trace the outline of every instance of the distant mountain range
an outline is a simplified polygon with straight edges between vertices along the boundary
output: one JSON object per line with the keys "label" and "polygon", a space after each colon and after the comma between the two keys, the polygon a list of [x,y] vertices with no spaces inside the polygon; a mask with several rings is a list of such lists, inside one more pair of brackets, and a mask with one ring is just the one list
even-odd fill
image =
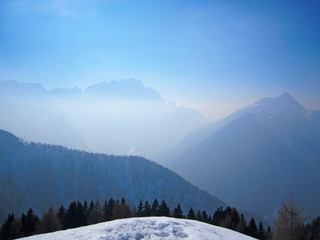
{"label": "distant mountain range", "polygon": [[167,166],[198,186],[205,189],[232,205],[269,217],[274,217],[281,202],[285,201],[294,196],[308,218],[320,215],[320,193],[319,189],[320,183],[320,111],[307,111],[293,97],[286,93],[278,97],[272,98],[264,98],[254,104],[237,111],[221,121],[211,124],[193,133],[179,144],[167,157]]}
{"label": "distant mountain range", "polygon": [[42,96],[53,97],[65,98],[74,97],[92,97],[105,98],[111,100],[117,100],[146,101],[144,100],[153,101],[164,101],[158,92],[151,88],[144,86],[139,80],[133,79],[126,79],[118,81],[103,82],[88,86],[84,91],[76,87],[72,89],[64,88],[58,88],[51,90],[45,89],[42,85],[35,83],[20,83],[14,80],[0,81],[0,93],[7,95],[22,95],[36,97]]}
{"label": "distant mountain range", "polygon": [[24,141],[6,131],[0,130],[0,223],[12,211],[17,215],[27,211],[31,206],[37,214],[44,213],[51,206],[57,209],[62,203],[66,207],[71,201],[98,200],[103,201],[110,198],[119,199],[125,197],[127,202],[136,206],[140,200],[152,202],[156,197],[159,201],[164,199],[172,209],[179,202],[186,213],[190,207],[207,210],[211,213],[221,206],[227,206],[224,202],[190,184],[177,174],[158,164],[140,157],[132,156],[117,156],[102,154],[97,154],[68,149],[61,146],[38,144]]}
{"label": "distant mountain range", "polygon": [[39,84],[33,83],[21,83],[11,80],[0,82],[0,127],[31,141],[53,144],[63,145],[68,147],[97,152],[112,154],[123,154],[142,155],[149,158],[154,159],[163,151],[175,145],[190,133],[210,122],[195,110],[166,102],[156,90],[145,86],[138,80],[132,79],[104,82],[89,86],[83,90],[78,88],[68,89],[59,89],[48,90]]}

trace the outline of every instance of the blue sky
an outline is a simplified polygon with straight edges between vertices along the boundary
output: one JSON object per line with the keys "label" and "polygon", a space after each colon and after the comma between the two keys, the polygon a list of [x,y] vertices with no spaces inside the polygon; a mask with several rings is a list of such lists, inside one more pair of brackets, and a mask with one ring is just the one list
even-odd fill
{"label": "blue sky", "polygon": [[156,1],[124,0],[1,0],[0,5],[0,80],[13,79],[22,82],[38,82],[48,88],[78,86],[82,88],[98,82],[131,78],[139,79],[146,85],[158,90],[165,99],[196,108],[209,118],[217,119],[240,107],[266,96],[275,96],[287,91],[310,109],[320,109],[320,0],[302,1],[222,1],[160,0]]}

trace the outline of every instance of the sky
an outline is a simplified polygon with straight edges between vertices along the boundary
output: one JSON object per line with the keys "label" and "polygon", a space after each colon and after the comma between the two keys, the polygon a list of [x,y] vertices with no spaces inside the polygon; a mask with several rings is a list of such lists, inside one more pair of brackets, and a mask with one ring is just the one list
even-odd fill
{"label": "sky", "polygon": [[49,89],[60,87],[64,88],[85,87],[99,82],[132,78],[140,79],[146,86],[154,88],[168,101],[172,101],[198,110],[206,117],[212,120],[217,120],[244,106],[267,96],[275,96],[288,92],[310,110],[320,110],[320,0],[301,1],[293,0],[274,1],[192,0],[63,0],[0,0],[0,81],[11,79],[21,82],[37,82]]}

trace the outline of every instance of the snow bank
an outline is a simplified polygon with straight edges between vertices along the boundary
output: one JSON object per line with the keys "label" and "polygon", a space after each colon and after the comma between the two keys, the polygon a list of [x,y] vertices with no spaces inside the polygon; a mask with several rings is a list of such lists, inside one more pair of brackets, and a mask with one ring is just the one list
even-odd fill
{"label": "snow bank", "polygon": [[88,226],[79,228],[38,235],[29,237],[22,239],[35,240],[54,240],[58,239],[79,240],[91,240],[95,239],[112,240],[137,240],[168,239],[172,240],[177,239],[188,239],[227,240],[251,240],[255,239],[231,230],[192,220],[179,219],[164,217],[147,217],[145,218],[134,218],[122,219]]}

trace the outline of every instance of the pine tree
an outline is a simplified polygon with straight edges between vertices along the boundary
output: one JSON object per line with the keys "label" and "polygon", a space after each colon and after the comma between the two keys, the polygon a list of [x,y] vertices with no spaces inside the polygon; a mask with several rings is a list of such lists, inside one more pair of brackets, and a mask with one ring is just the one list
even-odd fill
{"label": "pine tree", "polygon": [[115,205],[115,202],[113,198],[110,198],[108,202],[107,218],[107,220],[113,220],[114,218],[113,213],[113,209]]}
{"label": "pine tree", "polygon": [[240,221],[237,227],[237,231],[244,234],[247,234],[248,230],[247,225],[247,223],[243,214],[241,214],[240,217]]}
{"label": "pine tree", "polygon": [[255,222],[254,218],[251,218],[251,219],[248,226],[248,235],[253,237],[256,238],[258,237],[258,229]]}
{"label": "pine tree", "polygon": [[231,218],[232,226],[231,228],[234,230],[236,230],[237,229],[239,224],[240,224],[240,216],[236,208],[232,208]]}
{"label": "pine tree", "polygon": [[81,202],[78,201],[77,203],[76,214],[76,227],[85,226],[87,222],[87,218],[84,207]]}
{"label": "pine tree", "polygon": [[151,209],[149,204],[148,201],[145,201],[145,203],[143,207],[142,216],[146,217],[144,216],[150,216],[151,214]]}
{"label": "pine tree", "polygon": [[193,209],[194,208],[190,208],[188,213],[187,218],[190,219],[194,220],[195,218],[195,213]]}
{"label": "pine tree", "polygon": [[105,200],[102,208],[103,219],[106,221],[108,220],[108,202],[109,201]]}
{"label": "pine tree", "polygon": [[199,210],[197,210],[195,217],[195,219],[199,221],[203,221],[203,219],[202,212]]}
{"label": "pine tree", "polygon": [[208,215],[206,211],[202,211],[202,221],[207,223],[208,221]]}
{"label": "pine tree", "polygon": [[213,219],[212,220],[214,225],[220,226],[221,221],[223,217],[223,210],[221,206],[220,208],[219,208],[215,211],[213,215]]}
{"label": "pine tree", "polygon": [[271,228],[269,225],[266,232],[266,240],[273,240],[273,234],[271,230]]}
{"label": "pine tree", "polygon": [[20,222],[15,217],[13,213],[9,214],[7,219],[3,224],[0,231],[0,239],[12,239],[18,237],[18,233],[20,232],[21,226]]}
{"label": "pine tree", "polygon": [[142,217],[143,215],[143,204],[141,199],[140,201],[136,211],[136,216],[138,217]]}
{"label": "pine tree", "polygon": [[64,227],[65,225],[66,211],[63,205],[61,205],[61,206],[58,210],[57,216],[62,225],[62,228],[65,229]]}
{"label": "pine tree", "polygon": [[258,232],[258,239],[261,240],[265,240],[266,238],[266,233],[263,226],[263,224],[260,220]]}
{"label": "pine tree", "polygon": [[22,231],[24,232],[25,236],[28,236],[35,233],[36,227],[39,221],[39,219],[33,212],[32,208],[30,208],[27,213],[27,215],[22,214],[21,220],[22,224]]}
{"label": "pine tree", "polygon": [[87,220],[88,216],[88,205],[87,201],[84,201],[83,208],[84,206],[84,212],[86,220]]}
{"label": "pine tree", "polygon": [[169,218],[170,214],[170,210],[165,201],[163,199],[159,207],[159,216],[168,216]]}
{"label": "pine tree", "polygon": [[320,239],[320,217],[315,218],[317,219],[313,219],[308,230],[307,228],[306,230],[308,232],[308,236],[310,240],[316,240]]}
{"label": "pine tree", "polygon": [[155,198],[152,204],[151,211],[151,215],[154,216],[158,216],[159,206],[158,200],[156,199]]}
{"label": "pine tree", "polygon": [[184,218],[183,212],[179,203],[175,209],[174,209],[173,213],[173,217],[178,218]]}

